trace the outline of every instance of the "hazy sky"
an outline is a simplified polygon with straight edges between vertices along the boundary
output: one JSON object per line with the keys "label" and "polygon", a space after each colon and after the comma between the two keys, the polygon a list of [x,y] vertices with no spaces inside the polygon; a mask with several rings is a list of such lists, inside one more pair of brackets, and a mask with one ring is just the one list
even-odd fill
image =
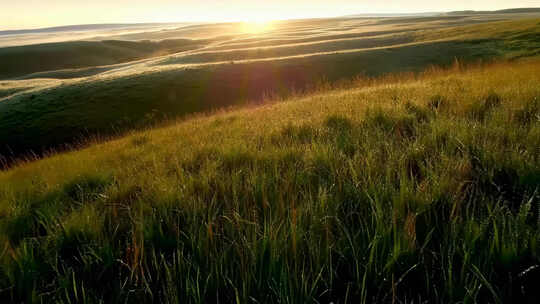
{"label": "hazy sky", "polygon": [[540,0],[384,0],[250,0],[65,0],[0,0],[0,30],[94,23],[168,22],[197,21],[220,21],[270,19],[281,19],[334,16],[361,13],[390,13],[442,11],[472,9],[477,10],[491,10],[515,7],[540,7]]}

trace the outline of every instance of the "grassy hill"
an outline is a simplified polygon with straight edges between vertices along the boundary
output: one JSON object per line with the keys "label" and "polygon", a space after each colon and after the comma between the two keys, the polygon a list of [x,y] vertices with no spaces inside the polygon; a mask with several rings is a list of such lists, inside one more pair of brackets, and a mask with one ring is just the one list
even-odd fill
{"label": "grassy hill", "polygon": [[[33,152],[39,154],[52,148],[57,149],[75,144],[84,138],[98,134],[105,137],[172,119],[263,99],[268,95],[286,96],[318,86],[322,82],[332,83],[353,78],[359,75],[378,76],[395,72],[418,72],[432,65],[449,66],[457,59],[464,63],[500,59],[511,59],[537,55],[540,48],[540,19],[527,19],[462,25],[463,19],[442,20],[431,18],[409,20],[397,18],[368,20],[351,18],[293,22],[277,25],[274,32],[252,36],[243,36],[191,51],[133,64],[41,73],[40,77],[64,78],[83,77],[63,80],[30,79],[0,83],[0,129],[0,154],[9,159]],[[311,33],[322,25],[334,30],[316,34]]]}
{"label": "grassy hill", "polygon": [[530,8],[515,8],[498,10],[490,11],[477,11],[473,10],[457,11],[450,12],[443,14],[446,15],[475,15],[496,14],[525,14],[538,13],[540,12],[540,8],[538,7],[532,7]]}
{"label": "grassy hill", "polygon": [[207,40],[175,39],[173,40],[151,41],[117,41],[113,40],[105,41],[81,41],[67,42],[0,48],[0,79],[7,79],[19,77],[34,73],[55,70],[82,68],[87,67],[109,65],[174,53],[195,49],[207,44]]}
{"label": "grassy hill", "polygon": [[193,118],[162,128],[136,132],[123,138],[17,166],[0,174],[0,299],[5,302],[120,303],[180,302],[199,303],[331,303],[359,302],[364,303],[538,303],[540,270],[540,59],[535,58],[463,69],[459,65],[449,70],[431,69],[417,76],[390,76],[377,80],[360,80],[352,87]]}

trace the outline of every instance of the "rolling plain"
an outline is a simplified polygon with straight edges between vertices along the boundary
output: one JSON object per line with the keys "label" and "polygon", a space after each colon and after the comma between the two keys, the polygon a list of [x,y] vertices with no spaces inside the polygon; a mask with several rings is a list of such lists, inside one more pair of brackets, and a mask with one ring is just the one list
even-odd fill
{"label": "rolling plain", "polygon": [[5,169],[0,172],[0,300],[19,303],[403,303],[539,303],[540,267],[540,16],[534,13],[454,14],[429,17],[370,18],[364,17],[278,21],[266,24],[227,23],[190,25],[166,30],[112,36],[107,39],[0,48],[0,151]]}
{"label": "rolling plain", "polygon": [[126,131],[201,112],[206,112],[231,106],[257,102],[270,96],[283,97],[360,77],[374,77],[392,73],[420,72],[432,66],[450,66],[457,60],[464,63],[510,59],[538,55],[540,26],[534,14],[503,14],[499,15],[448,16],[415,18],[356,18],[283,21],[262,26],[241,23],[193,25],[177,29],[110,37],[104,41],[80,41],[4,48],[0,48],[0,84],[0,154],[9,160],[32,152],[39,155],[52,149],[58,150],[95,136],[104,137],[121,134]]}

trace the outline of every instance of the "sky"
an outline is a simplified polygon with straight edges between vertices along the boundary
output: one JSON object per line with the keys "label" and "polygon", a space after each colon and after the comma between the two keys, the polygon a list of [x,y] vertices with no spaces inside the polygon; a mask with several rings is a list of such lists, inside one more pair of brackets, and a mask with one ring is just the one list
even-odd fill
{"label": "sky", "polygon": [[463,10],[491,10],[520,7],[540,7],[540,0],[388,0],[382,1],[374,0],[214,0],[50,0],[0,0],[0,30],[25,29],[65,25],[105,23],[183,22],[204,21],[262,21],[272,19],[287,19],[337,16],[354,14],[423,12]]}

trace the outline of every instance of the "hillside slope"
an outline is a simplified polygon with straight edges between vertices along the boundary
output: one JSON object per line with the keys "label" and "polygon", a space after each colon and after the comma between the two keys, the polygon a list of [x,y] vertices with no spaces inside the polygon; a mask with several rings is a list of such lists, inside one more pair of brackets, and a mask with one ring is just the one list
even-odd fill
{"label": "hillside slope", "polygon": [[38,72],[65,69],[72,69],[115,64],[121,63],[200,48],[210,42],[206,40],[174,39],[159,41],[118,41],[114,40],[96,41],[80,41],[42,44],[26,46],[19,46],[0,48],[0,79],[6,79],[19,77]]}
{"label": "hillside slope", "polygon": [[514,8],[498,10],[490,11],[477,11],[473,10],[457,11],[448,12],[443,14],[444,15],[456,15],[460,16],[465,15],[475,15],[498,14],[529,14],[538,13],[540,12],[540,8],[538,7],[532,7],[528,8]]}
{"label": "hillside slope", "polygon": [[[21,80],[17,82],[0,82],[0,104],[0,154],[9,158],[24,155],[32,151],[39,154],[52,148],[60,148],[86,137],[98,134],[105,136],[143,127],[167,119],[185,116],[261,99],[269,93],[287,97],[291,92],[308,90],[322,81],[334,82],[362,75],[375,76],[396,72],[419,72],[432,65],[451,65],[457,58],[464,63],[505,58],[510,59],[538,55],[540,50],[540,19],[517,20],[460,26],[446,26],[428,30],[419,30],[420,27],[436,26],[439,21],[430,19],[422,21],[391,18],[376,21],[374,25],[360,25],[361,21],[353,19],[352,34],[347,29],[347,22],[342,20],[338,31],[341,36],[326,34],[318,38],[324,41],[309,41],[314,37],[301,31],[291,45],[282,40],[272,41],[273,33],[266,40],[256,39],[255,44],[266,42],[279,43],[268,48],[253,48],[249,41],[241,40],[232,45],[233,50],[213,49],[179,54],[107,71],[108,67],[62,72],[63,76],[99,73],[105,74],[66,80]],[[395,26],[402,29],[404,24],[408,29],[407,33],[385,32]],[[288,25],[282,31],[308,27],[305,22],[298,25]],[[308,29],[313,29],[318,23],[311,20]],[[328,20],[317,21],[325,25]],[[46,83],[41,87],[35,83]],[[376,27],[380,31],[372,32]]]}
{"label": "hillside slope", "polygon": [[195,118],[164,128],[138,132],[114,141],[20,165],[0,175],[0,299],[7,302],[90,302],[125,303],[162,302],[279,303],[334,302],[389,303],[393,302],[468,303],[538,303],[540,267],[540,59],[529,59],[464,70],[433,70],[418,78],[388,78],[351,89],[334,91]]}

